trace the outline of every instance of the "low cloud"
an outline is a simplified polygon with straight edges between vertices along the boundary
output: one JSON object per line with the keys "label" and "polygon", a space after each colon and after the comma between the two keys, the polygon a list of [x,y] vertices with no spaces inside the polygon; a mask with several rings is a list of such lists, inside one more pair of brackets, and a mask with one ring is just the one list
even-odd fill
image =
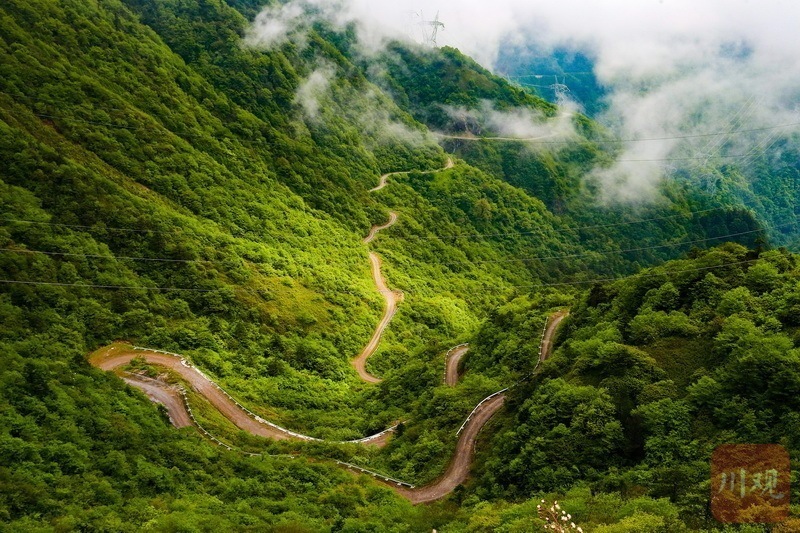
{"label": "low cloud", "polygon": [[271,48],[282,45],[290,41],[305,42],[304,33],[309,27],[309,19],[307,14],[311,6],[305,1],[294,1],[283,5],[265,7],[257,16],[246,33],[245,43],[250,46],[262,48]]}
{"label": "low cloud", "polygon": [[[249,43],[272,47],[289,41],[299,43],[312,22],[323,19],[339,28],[349,26],[355,29],[362,54],[372,54],[394,39],[420,42],[425,24],[438,14],[445,27],[439,34],[438,44],[455,46],[491,69],[505,46],[533,43],[540,49],[566,48],[583,51],[595,59],[595,75],[608,91],[608,113],[600,118],[622,138],[639,141],[621,145],[616,166],[597,170],[592,177],[602,183],[608,198],[647,199],[674,167],[689,171],[686,175],[700,174],[708,161],[737,162],[746,169],[752,162],[754,148],[765,147],[795,128],[740,132],[794,122],[800,94],[800,68],[796,60],[800,39],[796,26],[800,16],[800,3],[775,0],[760,2],[749,0],[564,0],[560,2],[531,2],[527,0],[497,0],[491,3],[444,0],[425,5],[409,0],[398,0],[390,3],[371,0],[293,0],[283,5],[266,8],[258,17],[247,37]],[[550,127],[563,127],[563,123],[537,122],[537,118],[513,111],[498,115],[480,110],[482,124],[509,137],[532,137],[551,134]]]}
{"label": "low cloud", "polygon": [[291,0],[284,4],[265,7],[257,16],[248,30],[245,40],[247,45],[264,48],[271,48],[291,42],[302,48],[306,43],[306,34],[315,23],[324,21],[339,30],[350,27],[356,30],[358,50],[363,54],[369,56],[381,51],[390,40],[408,40],[409,36],[395,19],[385,17],[388,13],[384,7],[379,7],[369,2],[357,0]]}
{"label": "low cloud", "polygon": [[295,103],[300,105],[303,110],[305,117],[315,123],[319,118],[321,106],[329,99],[330,85],[336,74],[333,66],[329,64],[324,64],[313,71],[299,86],[294,99]]}
{"label": "low cloud", "polygon": [[[454,136],[459,136],[461,131],[465,134],[487,138],[527,141],[564,141],[576,136],[572,120],[576,106],[566,101],[555,117],[549,117],[538,111],[527,108],[513,108],[506,110],[497,110],[490,101],[482,101],[476,109],[446,106],[445,110],[451,119]],[[549,145],[545,143],[538,144],[531,143],[530,147],[539,148]]]}
{"label": "low cloud", "polygon": [[380,145],[402,143],[412,147],[418,147],[436,141],[428,133],[413,128],[405,124],[393,113],[394,103],[378,91],[370,89],[358,93],[345,85],[335,88],[334,84],[339,72],[334,64],[322,61],[300,84],[295,93],[294,102],[302,111],[303,118],[308,125],[323,126],[325,118],[324,110],[345,117],[349,123],[354,124],[367,138]]}
{"label": "low cloud", "polygon": [[397,143],[402,143],[412,147],[418,147],[435,141],[428,133],[412,128],[400,121],[398,117],[394,116],[391,111],[393,104],[377,91],[369,90],[360,95],[354,95],[351,107],[354,121],[366,135],[382,145]]}

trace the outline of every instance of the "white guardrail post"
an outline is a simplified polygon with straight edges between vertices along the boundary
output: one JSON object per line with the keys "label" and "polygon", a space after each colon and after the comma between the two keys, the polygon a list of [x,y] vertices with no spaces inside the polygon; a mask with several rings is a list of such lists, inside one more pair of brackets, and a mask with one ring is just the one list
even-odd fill
{"label": "white guardrail post", "polygon": [[456,436],[459,436],[460,434],[469,422],[474,414],[479,410],[482,405],[496,396],[501,394],[509,390],[509,388],[505,388],[501,390],[491,394],[482,400],[472,411],[456,433]]}
{"label": "white guardrail post", "polygon": [[365,474],[371,475],[373,477],[378,478],[386,482],[395,484],[398,486],[402,486],[413,489],[415,486],[411,484],[389,477],[353,464],[337,460],[336,463]]}

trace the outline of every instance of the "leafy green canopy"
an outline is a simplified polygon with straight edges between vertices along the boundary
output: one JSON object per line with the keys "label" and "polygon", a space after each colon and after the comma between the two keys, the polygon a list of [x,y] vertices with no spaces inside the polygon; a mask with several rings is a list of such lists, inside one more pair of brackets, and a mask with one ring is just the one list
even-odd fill
{"label": "leafy green canopy", "polygon": [[[613,283],[598,284],[578,299],[561,331],[558,349],[535,380],[510,400],[515,413],[493,439],[475,490],[481,496],[521,497],[541,491],[565,491],[580,483],[588,483],[595,492],[668,499],[675,504],[686,524],[699,528],[714,525],[706,510],[710,456],[715,446],[727,443],[780,443],[790,450],[794,464],[799,445],[800,351],[796,348],[799,337],[800,263],[797,256],[782,250],[752,252],[738,245],[727,244]],[[513,302],[515,313],[496,312],[479,334],[475,364],[506,366],[518,364],[519,354],[530,353],[537,332],[528,328],[506,329],[506,321],[539,314],[547,301],[534,296]]]}

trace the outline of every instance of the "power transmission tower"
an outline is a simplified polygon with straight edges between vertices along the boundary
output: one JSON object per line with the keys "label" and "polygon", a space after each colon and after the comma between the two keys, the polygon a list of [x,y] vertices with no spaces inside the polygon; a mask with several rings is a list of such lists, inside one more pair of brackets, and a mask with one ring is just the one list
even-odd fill
{"label": "power transmission tower", "polygon": [[554,92],[556,103],[561,103],[567,99],[567,93],[569,93],[569,87],[565,84],[566,80],[564,76],[564,83],[560,83],[557,76],[555,76],[555,83],[548,88],[553,89]]}
{"label": "power transmission tower", "polygon": [[425,44],[429,45],[435,48],[438,47],[437,42],[437,37],[440,30],[444,30],[445,26],[439,19],[439,11],[433,21],[425,21],[421,11],[420,15],[422,19],[423,33]]}

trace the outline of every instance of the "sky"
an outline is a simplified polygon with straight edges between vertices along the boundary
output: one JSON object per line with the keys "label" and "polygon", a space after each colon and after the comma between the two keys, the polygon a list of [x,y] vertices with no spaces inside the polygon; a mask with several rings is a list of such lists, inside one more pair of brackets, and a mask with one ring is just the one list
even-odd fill
{"label": "sky", "polygon": [[[438,36],[438,44],[454,46],[492,70],[502,46],[533,43],[540,47],[566,46],[581,50],[594,59],[597,79],[609,88],[609,112],[601,120],[614,126],[621,138],[647,139],[759,128],[800,121],[796,115],[800,107],[800,39],[800,2],[789,0],[531,0],[440,0],[436,1],[396,0],[389,2],[370,0],[293,0],[279,8],[266,9],[256,21],[251,37],[263,45],[274,45],[287,37],[287,30],[304,26],[309,5],[334,23],[356,22],[361,46],[365,55],[380,50],[389,39],[423,40],[421,22],[438,16],[445,26]],[[722,139],[698,137],[695,141],[637,142],[626,147],[614,168],[598,170],[596,178],[607,185],[613,197],[636,199],[651,193],[673,164],[645,164],[641,161],[740,154],[745,164],[754,147],[771,145],[775,137],[773,129],[749,134],[736,134]]]}

